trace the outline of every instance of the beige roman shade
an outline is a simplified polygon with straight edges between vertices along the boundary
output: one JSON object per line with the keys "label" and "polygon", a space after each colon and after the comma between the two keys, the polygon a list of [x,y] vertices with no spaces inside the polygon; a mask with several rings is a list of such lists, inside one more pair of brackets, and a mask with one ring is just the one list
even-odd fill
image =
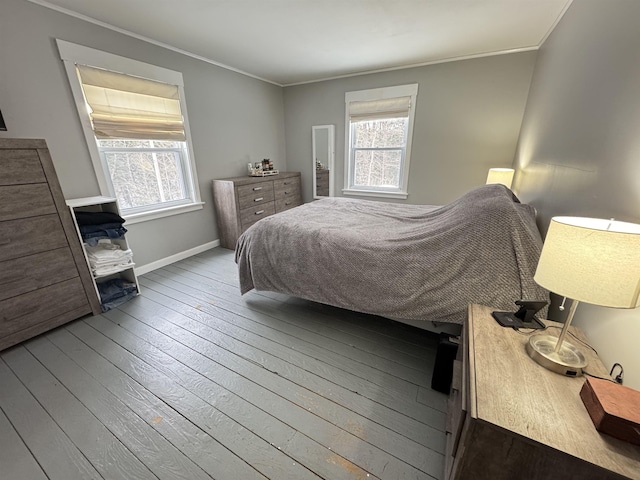
{"label": "beige roman shade", "polygon": [[94,132],[97,138],[102,139],[122,138],[185,141],[184,123],[180,107],[178,86],[83,65],[76,65],[86,100],[91,110],[90,115]]}
{"label": "beige roman shade", "polygon": [[368,101],[354,101],[349,103],[349,115],[351,123],[356,122],[384,119],[408,117],[411,106],[411,96],[403,96],[378,100]]}

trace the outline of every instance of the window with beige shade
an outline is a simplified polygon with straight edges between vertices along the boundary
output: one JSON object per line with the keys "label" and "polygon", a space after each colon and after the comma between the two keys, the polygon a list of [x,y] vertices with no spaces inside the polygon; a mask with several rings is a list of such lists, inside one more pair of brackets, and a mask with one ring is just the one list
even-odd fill
{"label": "window with beige shade", "polygon": [[59,40],[58,45],[65,64],[83,128],[103,195],[117,197],[122,214],[131,222],[193,210],[202,206],[198,189],[188,126],[182,76],[177,72]]}

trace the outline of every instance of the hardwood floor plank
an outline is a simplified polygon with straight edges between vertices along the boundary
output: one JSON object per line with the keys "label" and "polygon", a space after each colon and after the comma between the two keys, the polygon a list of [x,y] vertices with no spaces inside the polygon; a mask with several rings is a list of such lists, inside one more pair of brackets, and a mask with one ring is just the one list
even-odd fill
{"label": "hardwood floor plank", "polygon": [[28,351],[43,364],[47,365],[48,370],[106,427],[151,471],[160,479],[169,480],[211,480],[211,477],[195,464],[114,395],[97,382],[44,336],[40,336],[24,344]]}
{"label": "hardwood floor plank", "polygon": [[[34,457],[29,450],[0,408],[0,465],[2,469],[2,478],[6,480],[20,480],[24,479],[43,480],[48,480],[46,476]],[[4,389],[6,385],[2,384]]]}
{"label": "hardwood floor plank", "polygon": [[[374,422],[369,419],[361,418],[359,422],[365,421],[369,424],[377,425],[375,431],[386,424],[393,425],[397,433],[401,431],[403,436],[407,436],[407,424],[417,427],[416,436],[419,436],[419,443],[439,453],[444,453],[444,439],[440,431],[427,425],[415,424],[405,417],[399,424],[390,420],[388,415],[384,415],[384,409],[378,407],[372,415]],[[179,326],[189,322],[190,314],[186,318],[181,314],[158,305],[154,306],[148,299],[143,297],[127,305],[126,312],[138,318],[148,318],[150,323],[154,318],[162,318]],[[359,411],[353,411],[349,410],[338,403],[332,403],[340,398],[330,392],[323,403],[321,399],[316,400],[313,405],[325,405],[326,417],[335,425],[340,426],[346,423],[353,426],[353,430],[356,435],[366,429],[353,422],[353,415],[359,416]],[[385,428],[380,431],[380,436],[403,450],[402,443],[394,438],[395,432]],[[236,346],[222,342],[226,349],[238,353],[246,351],[245,345]],[[207,314],[196,310],[193,314],[198,317],[198,321],[207,325]],[[291,362],[300,367],[304,366],[304,360],[300,360],[301,355],[291,355]],[[208,339],[220,340],[220,334],[213,332],[201,334]],[[250,357],[256,362],[261,361],[263,355],[259,353]],[[281,346],[276,346],[276,353],[285,348]],[[394,411],[390,411],[395,418],[401,415]],[[293,353],[300,349],[298,345],[294,345]],[[308,408],[307,404],[301,404],[304,408]],[[372,435],[371,431],[366,435]],[[199,330],[196,325],[195,331]],[[146,291],[145,296],[150,292]],[[357,401],[362,401],[358,397]],[[328,399],[331,403],[326,403]],[[284,356],[280,351],[280,355]]]}
{"label": "hardwood floor plank", "polygon": [[103,477],[116,480],[137,480],[158,479],[155,475],[149,470],[55,378],[23,346],[2,352],[1,357],[31,393],[69,437]]}
{"label": "hardwood floor plank", "polygon": [[[194,320],[224,335],[211,333],[206,336],[225,338],[231,343],[242,342],[242,345],[234,346],[230,345],[226,348],[235,352],[243,352],[249,348],[248,355],[255,360],[265,358],[262,352],[266,353],[350,390],[375,400],[380,399],[385,395],[389,398],[403,397],[408,400],[417,398],[418,387],[408,382],[381,371],[343,357],[338,356],[316,345],[301,341],[283,334],[276,335],[278,343],[266,337],[273,337],[273,333],[268,331],[258,335],[210,315],[203,311],[180,303],[172,303],[172,311],[159,305],[152,305],[148,300],[154,300],[166,305],[166,297],[148,289],[142,298],[123,306],[122,310],[135,316],[135,312],[142,308],[161,315],[170,321],[179,321],[183,316]],[[447,397],[436,391],[429,406],[440,411],[444,409],[443,403]],[[395,402],[394,407],[398,406],[399,402]]]}
{"label": "hardwood floor plank", "polygon": [[345,310],[273,292],[252,291],[240,296],[234,251],[214,248],[141,276],[142,294],[106,314],[77,320],[0,354],[0,479],[17,480],[141,479],[186,480],[435,480],[444,478],[445,414],[447,396],[431,390],[430,383],[439,337],[435,334],[380,317]]}
{"label": "hardwood floor plank", "polygon": [[[424,355],[429,355],[433,350],[427,346],[420,348],[415,356],[393,346],[394,340],[391,336],[378,336],[375,341],[344,330],[348,330],[348,323],[343,320],[342,315],[331,317],[306,309],[302,309],[269,300],[257,295],[249,293],[241,297],[238,291],[220,293],[212,286],[169,271],[164,269],[150,273],[146,277],[161,284],[170,286],[174,289],[208,302],[212,301],[221,308],[229,310],[256,321],[266,318],[277,318],[283,325],[288,324],[298,331],[302,329],[318,336],[324,337],[326,341],[341,343],[350,351],[357,350],[372,357],[377,357],[388,367],[399,364],[396,370],[406,376],[413,368],[418,375],[408,380],[426,386],[426,381],[421,374],[424,364]],[[366,330],[359,329],[358,333],[363,334]]]}
{"label": "hardwood floor plank", "polygon": [[47,477],[52,480],[73,480],[98,479],[102,477],[62,430],[9,368],[4,361],[0,358],[0,406],[19,433],[21,437],[39,464],[46,472]]}
{"label": "hardwood floor plank", "polygon": [[[270,418],[253,407],[249,413],[244,407],[249,405],[247,401],[218,387],[206,377],[182,364],[172,357],[150,345],[139,337],[133,337],[130,333],[101,317],[93,317],[84,324],[69,325],[68,330],[101,354],[201,428],[206,431],[219,442],[244,459],[253,467],[269,478],[294,479],[320,479],[289,453],[282,450],[282,445],[286,445],[296,432],[278,419]],[[95,331],[108,335],[103,339],[97,338]],[[90,326],[98,328],[93,332],[86,329]],[[111,343],[105,344],[106,337],[110,339]],[[239,417],[242,422],[236,421],[233,416]],[[233,479],[241,477],[233,476],[228,478]],[[249,428],[242,423],[249,423]]]}
{"label": "hardwood floor plank", "polygon": [[[69,356],[106,388],[142,417],[213,478],[219,479],[228,478],[261,479],[265,478],[239,457],[234,454],[197,426],[147,389],[67,330],[59,329],[47,335],[48,339]],[[88,326],[87,331],[91,333]]]}
{"label": "hardwood floor plank", "polygon": [[[232,322],[229,314],[225,315],[226,319],[216,314],[208,312],[167,297],[149,288],[142,300],[129,307],[155,308],[145,300],[150,300],[162,306],[204,323],[238,340],[266,349],[271,352],[279,352],[283,355],[290,354],[292,344],[297,346],[295,350],[324,364],[343,371],[350,376],[356,376],[376,385],[392,388],[394,392],[403,392],[412,396],[416,386],[410,382],[404,380],[363,363],[333,352],[321,346],[297,338],[291,335],[277,331],[260,324],[249,325],[250,329],[246,328],[244,322]],[[127,311],[129,304],[122,309]]]}
{"label": "hardwood floor plank", "polygon": [[[139,336],[194,370],[203,373],[211,380],[220,384],[244,399],[258,399],[261,408],[266,410],[289,425],[315,439],[324,438],[321,443],[327,447],[338,444],[342,450],[333,447],[332,450],[375,475],[386,465],[390,471],[402,471],[402,478],[421,478],[420,472],[407,466],[403,467],[396,459],[368,443],[351,450],[351,446],[358,446],[360,439],[315,415],[316,406],[311,412],[295,403],[300,396],[307,397],[314,396],[316,402],[322,402],[322,398],[314,395],[313,391],[301,389],[299,385],[289,382],[278,373],[266,369],[259,364],[234,355],[222,348],[171,323],[157,317],[146,319],[149,324],[145,324],[124,314],[108,312],[104,316]],[[411,461],[420,463],[423,468],[431,469],[426,473],[438,475],[443,468],[443,455],[422,447]],[[237,375],[229,375],[228,371],[233,372]],[[261,428],[259,424],[251,428]]]}
{"label": "hardwood floor plank", "polygon": [[[317,334],[306,329],[280,320],[274,317],[254,312],[239,306],[222,305],[226,302],[201,292],[193,292],[187,287],[168,280],[158,282],[143,276],[140,280],[142,285],[163,295],[180,301],[191,307],[196,308],[216,316],[224,316],[229,319],[233,318],[245,328],[256,328],[248,322],[259,323],[264,326],[289,334],[295,337],[323,347],[347,357],[357,360],[415,384],[423,384],[428,381],[423,377],[428,377],[426,370],[418,370],[399,365],[374,355],[363,352],[347,345]],[[387,398],[381,392],[376,394],[376,401],[397,409],[419,421],[428,422],[423,416],[424,412],[421,408],[416,408],[415,395],[410,398],[403,397]],[[443,414],[446,410],[446,397],[443,397],[437,408]],[[366,396],[368,392],[362,392]]]}
{"label": "hardwood floor plank", "polygon": [[280,293],[254,290],[244,295],[240,295],[239,287],[234,283],[224,282],[225,278],[231,276],[234,280],[238,278],[237,266],[230,273],[226,268],[220,273],[220,257],[204,259],[198,256],[185,259],[155,271],[157,273],[166,270],[176,273],[189,274],[192,278],[201,277],[215,283],[213,287],[226,293],[232,293],[241,298],[261,297],[276,301],[279,307],[284,302],[293,307],[302,306],[306,310],[312,310],[316,313],[324,316],[325,320],[341,319],[336,324],[338,328],[346,332],[376,341],[385,336],[383,332],[385,325],[394,324],[393,333],[390,339],[399,351],[412,354],[419,357],[426,345],[433,346],[438,336],[430,332],[372,315],[363,314],[288,296]]}
{"label": "hardwood floor plank", "polygon": [[[340,311],[340,317],[326,315],[319,310],[314,311],[307,308],[300,308],[295,304],[284,304],[260,296],[250,292],[241,296],[239,289],[219,282],[203,275],[202,269],[194,271],[185,270],[180,268],[183,264],[179,263],[154,271],[153,273],[185,284],[200,291],[209,292],[224,292],[226,300],[236,304],[267,315],[276,316],[282,320],[287,321],[293,318],[296,322],[301,317],[309,322],[308,328],[317,333],[325,335],[348,344],[354,344],[360,349],[379,356],[383,356],[396,362],[413,368],[422,365],[423,356],[432,351],[433,342],[428,345],[418,345],[398,339],[396,335],[385,335],[379,327],[376,332],[362,327],[360,323],[350,319],[352,312]],[[397,328],[392,331],[397,334]]]}

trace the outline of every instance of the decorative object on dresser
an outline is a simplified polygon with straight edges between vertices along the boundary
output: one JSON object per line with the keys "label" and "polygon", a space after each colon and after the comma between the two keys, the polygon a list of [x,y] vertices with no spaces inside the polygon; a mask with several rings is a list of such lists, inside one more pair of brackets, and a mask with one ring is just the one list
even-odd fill
{"label": "decorative object on dresser", "polygon": [[544,367],[565,375],[580,376],[587,363],[582,351],[564,339],[580,301],[601,306],[617,308],[637,308],[640,304],[640,225],[610,220],[574,217],[552,217],[534,279],[537,283],[548,290],[573,300],[563,329],[558,337],[546,334],[532,336],[527,346],[527,350],[532,358]]}
{"label": "decorative object on dresser", "polygon": [[[454,368],[454,373],[447,414],[446,435],[445,480],[496,480],[519,479],[587,480],[640,479],[640,449],[635,445],[598,433],[580,398],[580,391],[584,382],[581,378],[566,377],[538,367],[526,354],[527,337],[509,328],[502,328],[491,316],[492,308],[471,304]],[[608,372],[594,351],[588,349],[589,373],[608,379]],[[570,331],[583,341],[588,340],[583,332],[571,326]],[[546,320],[548,328],[560,329],[562,324]]]}
{"label": "decorative object on dresser", "polygon": [[66,205],[45,140],[35,139],[0,139],[0,349],[6,348],[72,320],[88,314],[100,314],[100,307],[70,213]]}
{"label": "decorative object on dresser", "polygon": [[70,210],[76,227],[76,231],[84,248],[85,259],[92,273],[93,286],[100,300],[102,311],[106,311],[125,302],[138,294],[140,290],[137,278],[134,269],[132,254],[125,235],[124,220],[120,215],[117,199],[109,197],[99,196],[83,198],[71,199],[66,202]]}
{"label": "decorative object on dresser", "polygon": [[302,204],[300,187],[301,181],[301,172],[281,172],[277,175],[272,177],[251,177],[247,176],[213,180],[213,195],[221,246],[230,249],[234,249],[238,238],[249,227],[261,219],[276,213],[282,212]]}

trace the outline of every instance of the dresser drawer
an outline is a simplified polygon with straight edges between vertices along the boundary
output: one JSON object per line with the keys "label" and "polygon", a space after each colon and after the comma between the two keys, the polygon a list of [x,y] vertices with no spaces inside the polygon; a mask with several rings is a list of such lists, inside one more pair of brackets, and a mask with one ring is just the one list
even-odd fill
{"label": "dresser drawer", "polygon": [[87,298],[81,280],[77,277],[72,279],[51,285],[35,291],[0,301],[0,337],[4,337],[44,322],[49,319],[87,305]]}
{"label": "dresser drawer", "polygon": [[39,156],[35,150],[17,149],[13,150],[4,150],[2,158],[0,161],[0,185],[12,185],[34,183],[44,183],[47,181],[41,164]]}
{"label": "dresser drawer", "polygon": [[253,192],[252,194],[240,197],[239,198],[239,206],[240,210],[249,209],[254,207],[254,206],[274,201],[274,193],[272,187],[263,191]]}
{"label": "dresser drawer", "polygon": [[237,186],[237,195],[240,200],[244,197],[257,197],[269,194],[269,193],[273,194],[273,183],[271,180],[264,181],[247,185]]}
{"label": "dresser drawer", "polygon": [[0,222],[0,262],[55,249],[67,246],[67,240],[57,213],[38,217]]}
{"label": "dresser drawer", "polygon": [[0,221],[44,215],[58,212],[57,211],[47,183],[36,184],[7,186],[0,187]]}
{"label": "dresser drawer", "polygon": [[249,226],[263,218],[271,215],[275,214],[274,202],[269,203],[257,206],[247,209],[241,211],[240,216],[242,231],[246,230]]}
{"label": "dresser drawer", "polygon": [[294,195],[285,197],[286,198],[277,199],[275,203],[275,207],[276,213],[278,213],[295,207],[301,205],[301,197],[298,193],[298,195]]}
{"label": "dresser drawer", "polygon": [[77,277],[78,273],[70,248],[66,247],[2,262],[0,262],[0,301],[62,281]]}
{"label": "dresser drawer", "polygon": [[287,199],[300,203],[301,199],[301,194],[299,185],[295,186],[296,185],[289,187],[280,191],[276,191],[275,196],[276,201]]}
{"label": "dresser drawer", "polygon": [[316,171],[316,184],[318,189],[327,189],[328,191],[329,185],[329,171],[325,170],[319,170],[321,171]]}
{"label": "dresser drawer", "polygon": [[328,189],[329,187],[329,179],[327,178],[318,178],[316,182],[317,187],[318,189],[323,188]]}
{"label": "dresser drawer", "polygon": [[300,178],[301,177],[297,176],[279,179],[274,181],[275,198],[282,198],[287,195],[300,192]]}

